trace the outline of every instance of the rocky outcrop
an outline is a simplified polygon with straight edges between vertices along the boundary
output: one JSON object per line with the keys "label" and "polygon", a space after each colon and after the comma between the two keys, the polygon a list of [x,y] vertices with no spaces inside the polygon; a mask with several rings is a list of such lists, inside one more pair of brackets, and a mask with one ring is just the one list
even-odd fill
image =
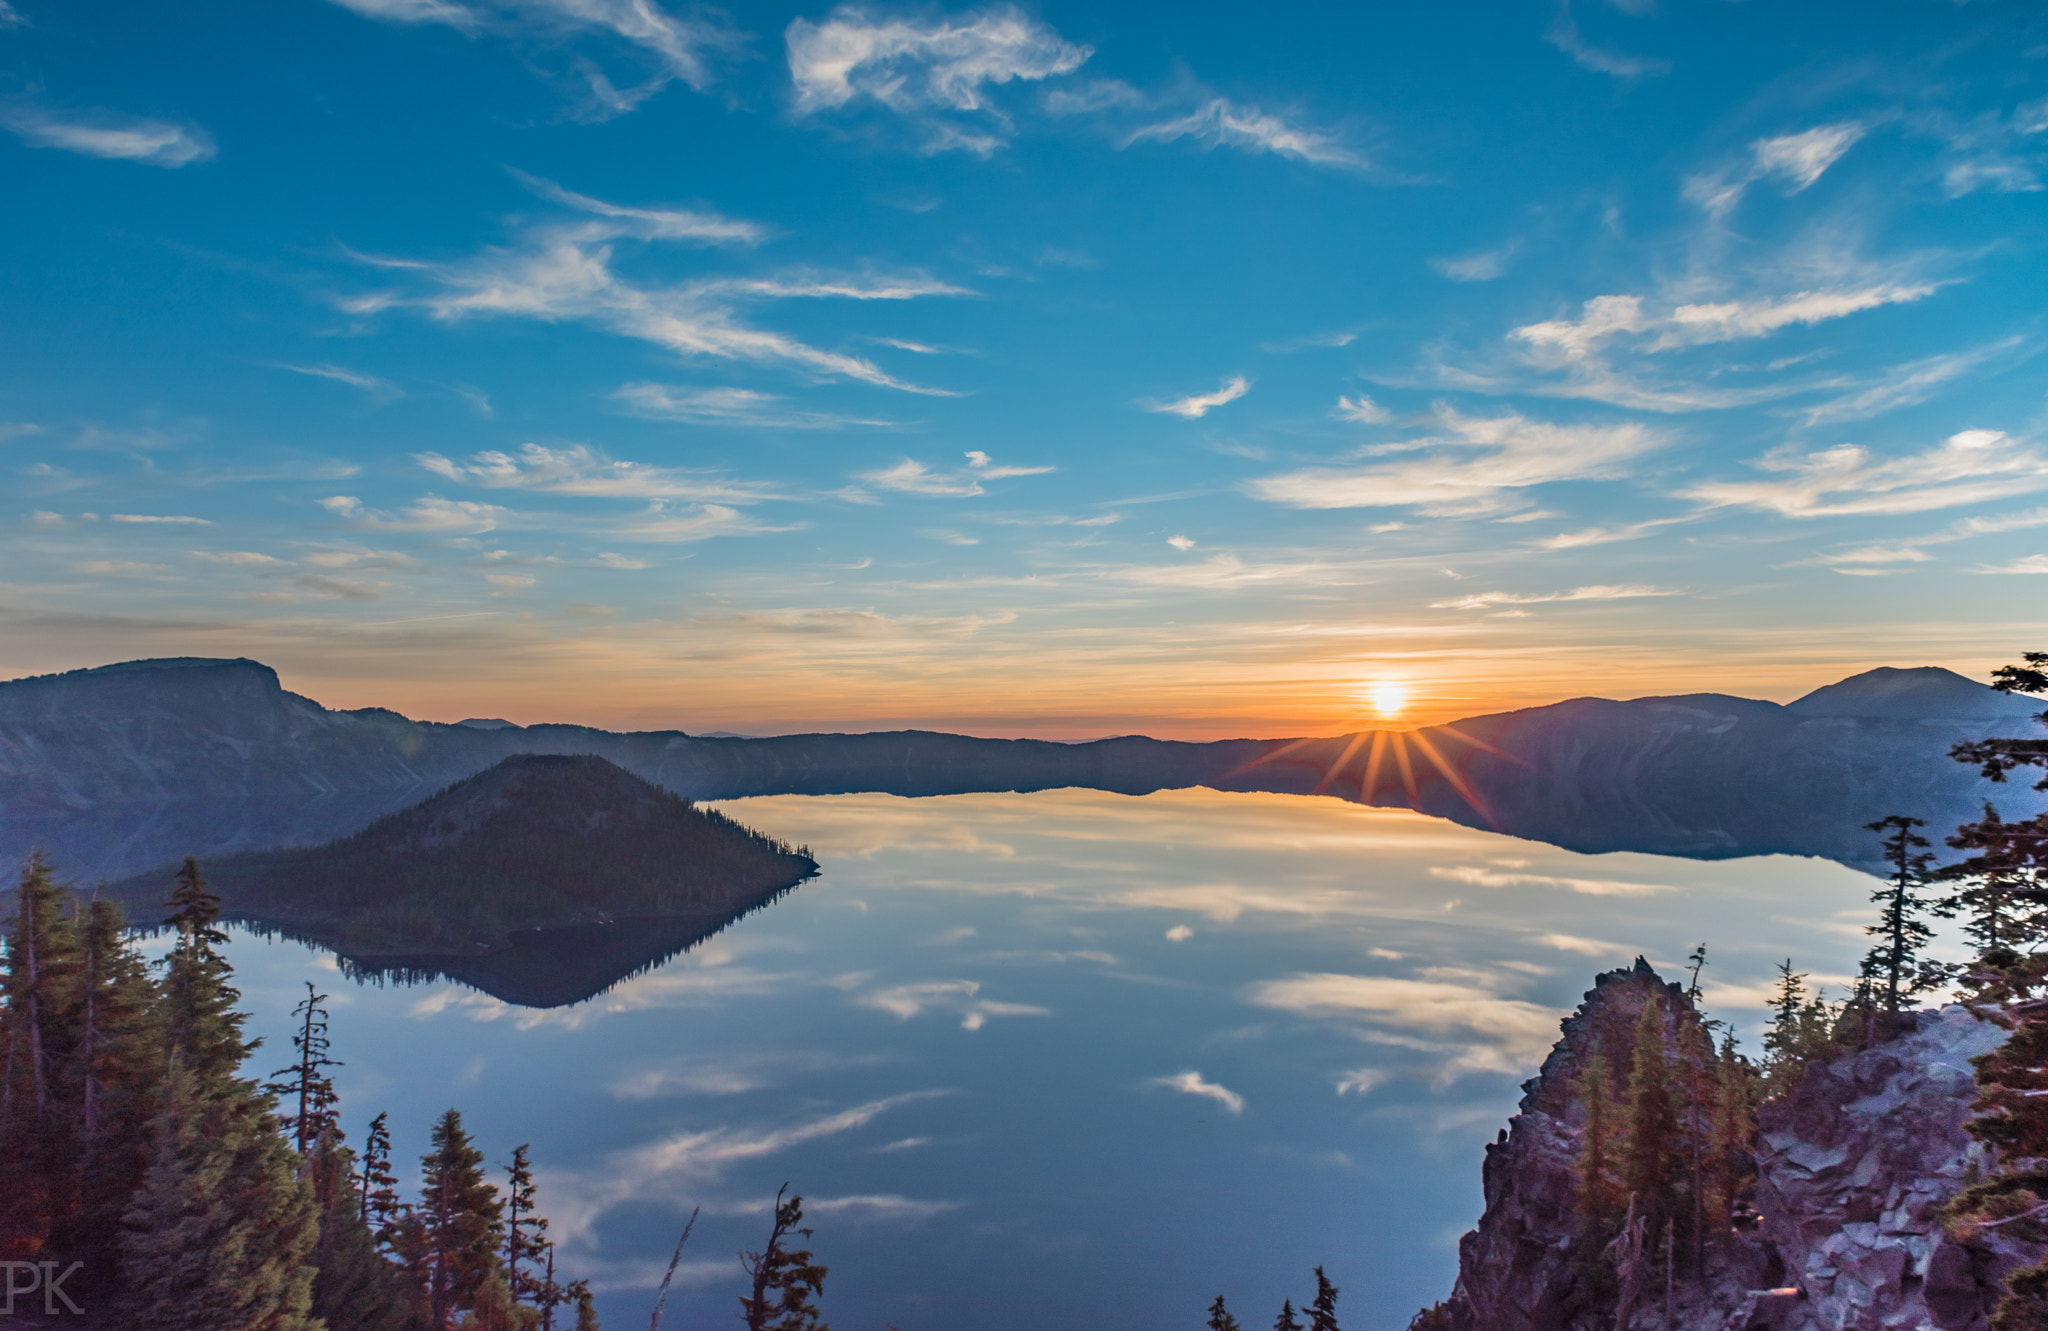
{"label": "rocky outcrop", "polygon": [[1917,1015],[1909,1029],[1889,1042],[1830,1062],[1813,1064],[1790,1094],[1764,1107],[1759,1116],[1755,1205],[1762,1214],[1760,1229],[1786,1271],[1784,1283],[1802,1290],[1804,1309],[1784,1325],[1795,1328],[1940,1328],[1944,1331],[1982,1331],[2004,1273],[2038,1254],[1985,1245],[1964,1248],[1944,1236],[1938,1212],[1967,1181],[1990,1167],[1984,1148],[1964,1131],[1975,1091],[1970,1060],[1999,1046],[2009,1033],[1959,1005]]}
{"label": "rocky outcrop", "polygon": [[[1904,1016],[1891,1038],[1833,1060],[1813,1062],[1792,1091],[1762,1106],[1754,1147],[1753,1220],[1712,1244],[1703,1281],[1678,1281],[1668,1325],[1661,1291],[1628,1321],[1635,1331],[1985,1331],[2005,1274],[2042,1254],[1994,1236],[1963,1245],[1945,1236],[1940,1216],[1946,1201],[1994,1163],[1964,1129],[1975,1093],[1971,1060],[2004,1042],[2006,1029],[1959,1006]],[[1460,1244],[1460,1275],[1444,1313],[1454,1331],[1603,1331],[1617,1325],[1613,1296],[1587,1277],[1588,1253],[1579,1250],[1575,1172],[1586,1120],[1575,1081],[1595,1046],[1612,1059],[1650,994],[1661,990],[1670,1011],[1689,1014],[1681,996],[1639,958],[1634,968],[1601,974],[1525,1094],[1518,1113],[1485,1154],[1483,1217]]]}

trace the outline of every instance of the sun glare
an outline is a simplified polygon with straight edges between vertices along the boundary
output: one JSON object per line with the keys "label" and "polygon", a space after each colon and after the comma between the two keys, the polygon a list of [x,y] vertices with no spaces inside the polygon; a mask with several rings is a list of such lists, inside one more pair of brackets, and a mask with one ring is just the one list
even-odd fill
{"label": "sun glare", "polygon": [[1383,681],[1373,685],[1370,690],[1371,702],[1381,716],[1393,716],[1402,711],[1407,701],[1407,689],[1404,684],[1392,681]]}

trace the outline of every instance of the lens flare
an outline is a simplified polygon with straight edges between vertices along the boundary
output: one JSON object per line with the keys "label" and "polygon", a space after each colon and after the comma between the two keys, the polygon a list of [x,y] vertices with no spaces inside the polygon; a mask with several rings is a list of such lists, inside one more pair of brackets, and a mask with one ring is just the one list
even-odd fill
{"label": "lens flare", "polygon": [[1371,686],[1370,695],[1373,706],[1381,716],[1393,716],[1402,711],[1409,699],[1406,685],[1393,681],[1383,681]]}

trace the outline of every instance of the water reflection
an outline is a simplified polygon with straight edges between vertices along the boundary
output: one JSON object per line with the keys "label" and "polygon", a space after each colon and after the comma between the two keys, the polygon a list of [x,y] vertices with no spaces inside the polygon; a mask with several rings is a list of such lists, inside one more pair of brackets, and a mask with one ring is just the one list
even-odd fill
{"label": "water reflection", "polygon": [[[404,1128],[399,1155],[418,1156],[433,1113],[459,1104],[495,1160],[531,1141],[570,1273],[594,1276],[608,1321],[643,1318],[683,1214],[706,1207],[667,1314],[675,1325],[726,1324],[738,1289],[734,1250],[751,1242],[778,1183],[796,1180],[831,1272],[826,1309],[835,1326],[850,1328],[1188,1327],[1220,1290],[1249,1325],[1262,1324],[1321,1261],[1343,1288],[1346,1326],[1394,1327],[1449,1288],[1456,1237],[1477,1215],[1479,1153],[1594,971],[1645,955],[1669,970],[1700,940],[1710,944],[1706,1005],[1752,1030],[1779,958],[1841,983],[1861,949],[1870,880],[1828,862],[1780,858],[1705,863],[1633,854],[1585,856],[1404,813],[1326,799],[1187,791],[1131,797],[1072,790],[1023,795],[758,797],[721,806],[747,826],[813,846],[824,876],[680,956],[573,1007],[521,1007],[448,982],[413,989],[337,987],[334,1027],[352,1129],[382,1109]],[[294,986],[323,957],[288,943],[237,942],[243,989],[282,1043]]]}

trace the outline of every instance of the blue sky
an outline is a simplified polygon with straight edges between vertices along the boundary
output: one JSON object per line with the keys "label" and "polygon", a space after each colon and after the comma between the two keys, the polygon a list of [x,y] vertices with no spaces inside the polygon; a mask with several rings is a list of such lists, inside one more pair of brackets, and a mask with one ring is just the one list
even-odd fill
{"label": "blue sky", "polygon": [[0,11],[0,167],[8,183],[0,328],[0,669],[11,675],[166,654],[253,655],[328,704],[741,731],[922,725],[1004,734],[1274,734],[1446,717],[1568,696],[1718,690],[1787,698],[1867,665],[1936,662],[1975,672],[2039,643],[2048,546],[2042,367],[2042,185],[2048,178],[2048,13],[2020,3],[1737,4],[1719,0],[1411,5],[684,8],[648,0],[280,0],[199,7],[16,0]]}

